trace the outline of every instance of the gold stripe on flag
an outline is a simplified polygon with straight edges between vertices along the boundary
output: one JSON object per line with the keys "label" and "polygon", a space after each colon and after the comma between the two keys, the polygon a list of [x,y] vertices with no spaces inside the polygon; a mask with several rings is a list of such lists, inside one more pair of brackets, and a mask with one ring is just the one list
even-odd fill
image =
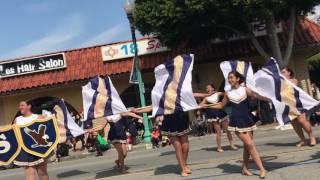
{"label": "gold stripe on flag", "polygon": [[62,109],[58,106],[56,105],[54,108],[54,109],[56,112],[56,119],[58,124],[59,134],[59,143],[63,143],[66,142],[67,138],[66,135],[66,131],[64,123],[64,115]]}
{"label": "gold stripe on flag", "polygon": [[175,105],[177,96],[177,90],[183,67],[183,60],[182,56],[177,56],[174,60],[174,69],[172,83],[171,81],[165,93],[165,98],[164,107],[165,111],[164,114],[170,114],[174,113],[175,109]]}
{"label": "gold stripe on flag", "polygon": [[294,95],[294,87],[289,84],[286,80],[281,80],[281,91],[280,93],[281,97],[281,101],[287,105],[289,106],[289,115],[288,115],[290,120],[292,120],[296,118],[300,115],[297,108],[296,107],[296,99]]}
{"label": "gold stripe on flag", "polygon": [[236,71],[243,75],[244,75],[245,66],[245,62],[243,61],[237,61],[237,67]]}
{"label": "gold stripe on flag", "polygon": [[96,98],[96,101],[94,109],[94,117],[103,117],[104,115],[105,108],[108,98],[107,94],[108,94],[105,84],[104,80],[101,78],[99,78],[99,84],[97,90],[98,94]]}

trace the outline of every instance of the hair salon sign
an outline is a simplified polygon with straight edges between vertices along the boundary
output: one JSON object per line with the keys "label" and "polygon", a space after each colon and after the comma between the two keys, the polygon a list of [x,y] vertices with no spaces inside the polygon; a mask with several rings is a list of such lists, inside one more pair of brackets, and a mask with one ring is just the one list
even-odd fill
{"label": "hair salon sign", "polygon": [[38,72],[47,71],[64,68],[66,67],[66,63],[65,58],[63,53],[58,53],[60,54],[51,54],[51,55],[35,57],[31,58],[21,59],[13,61],[0,62],[0,78],[2,78],[21,75],[26,74],[34,73]]}

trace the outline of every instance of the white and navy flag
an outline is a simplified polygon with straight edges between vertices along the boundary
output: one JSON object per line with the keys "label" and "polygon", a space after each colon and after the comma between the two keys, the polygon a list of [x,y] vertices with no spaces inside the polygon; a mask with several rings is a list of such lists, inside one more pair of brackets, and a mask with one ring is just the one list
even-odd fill
{"label": "white and navy flag", "polygon": [[231,87],[228,81],[228,76],[231,71],[236,71],[240,73],[245,79],[245,83],[244,81],[246,87],[253,88],[255,87],[254,76],[253,70],[250,62],[240,61],[236,60],[233,60],[229,61],[224,61],[220,63],[220,69],[222,70],[225,80],[225,91],[227,91],[231,89]]}
{"label": "white and navy flag", "polygon": [[159,115],[172,114],[176,112],[187,111],[192,110],[198,108],[198,105],[193,95],[192,86],[192,78],[193,62],[194,58],[193,54],[185,54],[183,55],[177,55],[174,59],[170,60],[165,63],[158,66],[154,69],[156,82],[152,92],[153,117]]}
{"label": "white and navy flag", "polygon": [[121,99],[117,91],[113,85],[110,77],[101,78],[97,76],[89,80],[88,84],[82,87],[83,104],[84,112],[84,119],[87,121],[91,121],[95,119],[112,115],[117,114],[128,111]]}
{"label": "white and navy flag", "polygon": [[67,108],[67,107],[62,99],[60,99],[55,105],[53,111],[54,115],[55,114],[57,122],[58,122],[59,136],[59,143],[63,143],[66,142],[67,139],[70,139],[81,135],[85,133],[85,132],[82,127],[79,127],[79,126],[71,116]]}
{"label": "white and navy flag", "polygon": [[277,63],[275,59],[271,58],[270,59],[263,68],[254,74],[256,87],[256,91],[261,95],[267,97],[271,99],[275,107],[277,119],[280,125],[286,124],[300,115],[300,113],[304,112],[318,105],[319,103],[300,88],[295,85],[287,79],[281,74]]}

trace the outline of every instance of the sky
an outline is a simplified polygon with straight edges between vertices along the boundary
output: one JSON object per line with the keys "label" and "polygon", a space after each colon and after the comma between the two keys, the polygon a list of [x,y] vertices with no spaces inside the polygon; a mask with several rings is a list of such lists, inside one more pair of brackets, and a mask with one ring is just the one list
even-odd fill
{"label": "sky", "polygon": [[124,9],[125,0],[8,0],[0,2],[0,61],[3,60],[34,55],[59,51],[63,50],[115,42],[130,39],[131,37],[129,25]]}
{"label": "sky", "polygon": [[[36,55],[64,50],[103,44],[126,40],[131,38],[128,20],[124,11],[124,7],[125,0],[3,0],[0,4],[0,61],[4,60]],[[316,8],[316,14],[310,18],[316,19],[320,13],[320,8]]]}

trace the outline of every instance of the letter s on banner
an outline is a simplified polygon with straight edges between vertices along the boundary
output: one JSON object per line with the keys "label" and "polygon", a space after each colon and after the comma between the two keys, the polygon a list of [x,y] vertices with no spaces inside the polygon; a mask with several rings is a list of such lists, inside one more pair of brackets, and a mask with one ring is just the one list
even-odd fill
{"label": "letter s on banner", "polygon": [[11,146],[9,142],[7,141],[6,140],[6,136],[3,134],[1,134],[0,137],[0,154],[4,154],[8,152],[10,150]]}
{"label": "letter s on banner", "polygon": [[12,126],[0,127],[0,166],[10,164],[17,156],[20,152],[21,148],[19,140],[17,136],[16,135],[16,130],[15,125],[10,125]]}

